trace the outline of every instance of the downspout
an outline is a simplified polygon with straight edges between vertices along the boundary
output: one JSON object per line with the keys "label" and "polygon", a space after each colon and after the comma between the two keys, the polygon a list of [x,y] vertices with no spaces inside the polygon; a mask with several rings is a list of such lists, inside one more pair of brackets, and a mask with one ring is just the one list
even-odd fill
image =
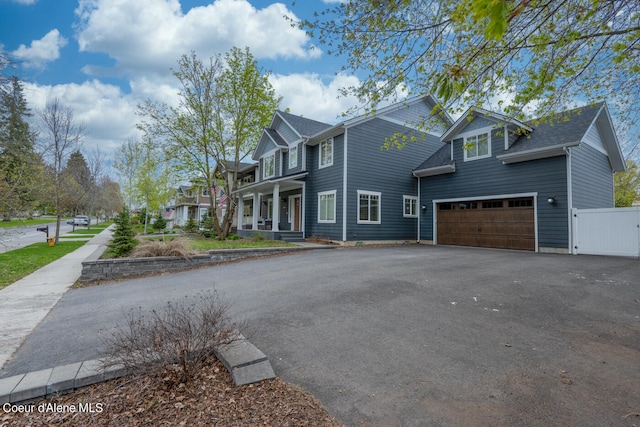
{"label": "downspout", "polygon": [[563,151],[566,153],[567,183],[567,196],[568,218],[568,245],[569,243],[568,252],[570,254],[574,254],[573,227],[572,213],[573,209],[572,198],[572,171],[571,152],[568,147],[563,147]]}
{"label": "downspout", "polygon": [[347,168],[348,162],[347,151],[348,129],[345,129],[343,146],[344,144],[343,155],[343,200],[342,205],[343,203],[342,234],[342,238],[343,242],[347,242]]}
{"label": "downspout", "polygon": [[417,232],[416,243],[420,243],[421,220],[422,211],[421,206],[422,206],[421,201],[421,182],[420,178],[414,175],[416,177],[418,185],[418,199],[416,208],[418,215],[417,222],[418,220],[417,227]]}

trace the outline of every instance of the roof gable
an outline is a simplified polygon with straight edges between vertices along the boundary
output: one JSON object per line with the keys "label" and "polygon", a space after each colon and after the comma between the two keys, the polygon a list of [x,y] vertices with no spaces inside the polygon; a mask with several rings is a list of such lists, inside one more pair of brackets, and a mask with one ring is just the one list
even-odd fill
{"label": "roof gable", "polygon": [[[307,138],[332,126],[332,125],[314,120],[280,111],[276,111],[275,116],[286,123],[300,138]],[[274,128],[274,124],[272,121],[272,128]]]}
{"label": "roof gable", "polygon": [[[470,108],[441,136],[441,141],[445,142],[449,142],[455,139],[458,135],[467,131],[469,127],[485,127],[491,125],[497,127],[507,127],[510,132],[514,132],[521,131],[530,132],[534,129],[529,125],[504,115],[479,108]],[[485,126],[478,126],[478,122],[482,122]]]}

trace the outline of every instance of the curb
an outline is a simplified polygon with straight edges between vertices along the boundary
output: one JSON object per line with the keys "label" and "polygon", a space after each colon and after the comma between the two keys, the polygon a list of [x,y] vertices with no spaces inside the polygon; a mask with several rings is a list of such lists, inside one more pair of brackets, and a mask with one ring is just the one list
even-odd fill
{"label": "curb", "polygon": [[[49,398],[90,385],[122,377],[131,373],[123,367],[111,367],[103,370],[102,359],[88,360],[0,379],[0,406],[9,403],[13,404],[40,398]],[[235,384],[239,386],[255,383],[263,380],[275,378],[275,374],[266,355],[242,336],[240,340],[233,344],[215,352],[216,357],[221,361],[231,374]]]}

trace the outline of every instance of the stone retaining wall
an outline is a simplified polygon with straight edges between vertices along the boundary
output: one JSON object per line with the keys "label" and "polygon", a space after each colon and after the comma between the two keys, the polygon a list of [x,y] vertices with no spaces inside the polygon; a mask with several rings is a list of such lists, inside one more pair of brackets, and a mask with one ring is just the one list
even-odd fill
{"label": "stone retaining wall", "polygon": [[210,251],[209,254],[192,256],[188,259],[177,257],[126,258],[110,259],[99,259],[106,248],[99,249],[82,263],[82,273],[79,281],[84,283],[99,280],[111,280],[155,273],[173,272],[197,267],[214,265],[224,262],[248,258],[260,257],[304,250],[304,247],[283,247],[277,248],[235,249]]}

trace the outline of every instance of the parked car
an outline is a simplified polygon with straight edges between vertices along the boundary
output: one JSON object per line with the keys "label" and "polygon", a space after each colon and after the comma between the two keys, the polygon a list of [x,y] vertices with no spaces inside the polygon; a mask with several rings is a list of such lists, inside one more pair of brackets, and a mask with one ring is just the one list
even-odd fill
{"label": "parked car", "polygon": [[73,221],[73,225],[78,226],[88,226],[89,224],[89,220],[88,216],[80,215],[76,215]]}

